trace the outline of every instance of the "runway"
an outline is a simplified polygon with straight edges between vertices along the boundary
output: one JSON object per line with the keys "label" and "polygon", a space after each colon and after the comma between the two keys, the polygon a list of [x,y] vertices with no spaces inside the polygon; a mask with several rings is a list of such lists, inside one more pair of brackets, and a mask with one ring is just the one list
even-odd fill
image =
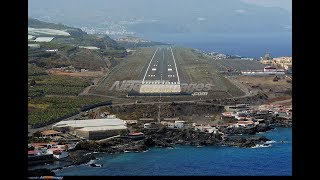
{"label": "runway", "polygon": [[160,47],[155,50],[153,55],[150,60],[142,78],[142,84],[140,89],[140,93],[181,93],[180,80],[178,69],[174,55],[171,47]]}

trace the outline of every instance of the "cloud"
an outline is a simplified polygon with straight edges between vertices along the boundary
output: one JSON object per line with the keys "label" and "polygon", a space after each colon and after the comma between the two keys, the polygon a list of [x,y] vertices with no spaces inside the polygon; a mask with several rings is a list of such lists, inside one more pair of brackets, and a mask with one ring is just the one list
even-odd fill
{"label": "cloud", "polygon": [[240,0],[246,3],[258,5],[268,7],[278,7],[291,11],[292,9],[292,0]]}
{"label": "cloud", "polygon": [[242,9],[238,9],[236,10],[235,11],[235,12],[240,13],[246,13],[247,11]]}
{"label": "cloud", "polygon": [[291,30],[292,28],[292,26],[290,25],[284,25],[283,27],[288,30]]}
{"label": "cloud", "polygon": [[206,20],[206,19],[202,17],[198,17],[197,20],[198,21],[202,21]]}

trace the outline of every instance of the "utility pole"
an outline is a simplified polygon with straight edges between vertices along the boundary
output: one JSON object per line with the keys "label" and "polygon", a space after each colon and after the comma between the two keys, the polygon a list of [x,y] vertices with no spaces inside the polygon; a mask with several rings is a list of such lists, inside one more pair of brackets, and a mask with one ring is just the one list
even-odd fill
{"label": "utility pole", "polygon": [[158,123],[160,123],[160,120],[161,116],[160,118],[161,110],[161,92],[160,94],[159,104],[158,109],[159,107],[158,114]]}

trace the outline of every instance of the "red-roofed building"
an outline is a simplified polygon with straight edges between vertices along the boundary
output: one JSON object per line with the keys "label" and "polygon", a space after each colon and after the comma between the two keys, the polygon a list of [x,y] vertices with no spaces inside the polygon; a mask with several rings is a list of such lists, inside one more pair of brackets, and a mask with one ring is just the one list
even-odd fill
{"label": "red-roofed building", "polygon": [[37,150],[31,150],[29,151],[28,152],[28,156],[36,156],[40,154],[41,153]]}

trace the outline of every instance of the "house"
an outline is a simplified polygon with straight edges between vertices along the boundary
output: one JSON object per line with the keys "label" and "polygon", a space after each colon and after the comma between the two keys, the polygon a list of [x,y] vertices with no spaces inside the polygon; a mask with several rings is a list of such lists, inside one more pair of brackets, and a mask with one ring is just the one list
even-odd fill
{"label": "house", "polygon": [[41,155],[39,150],[32,150],[28,151],[28,156],[36,156]]}
{"label": "house", "polygon": [[175,121],[174,126],[175,128],[179,128],[180,129],[184,127],[185,121]]}
{"label": "house", "polygon": [[145,123],[144,126],[145,129],[147,129],[151,127],[151,123]]}
{"label": "house", "polygon": [[231,112],[225,112],[221,114],[223,115],[221,116],[226,117],[233,117],[233,113]]}
{"label": "house", "polygon": [[238,104],[234,106],[225,106],[225,109],[228,111],[236,112],[241,111],[248,110],[251,108],[246,104]]}
{"label": "house", "polygon": [[221,128],[226,128],[230,125],[226,124],[218,124],[216,127],[220,129]]}
{"label": "house", "polygon": [[52,148],[48,149],[48,154],[52,154],[53,156],[54,157],[58,159],[64,158],[68,156],[69,154],[68,152],[59,148]]}
{"label": "house", "polygon": [[216,127],[212,127],[209,125],[197,125],[199,126],[195,126],[194,129],[196,131],[204,132],[209,133],[214,133],[214,134],[218,133],[218,129]]}
{"label": "house", "polygon": [[139,140],[144,138],[144,133],[140,132],[133,132],[131,133],[130,133],[126,136],[124,137],[127,138],[135,140]]}
{"label": "house", "polygon": [[148,123],[155,121],[155,119],[153,118],[141,118],[137,121],[139,122]]}
{"label": "house", "polygon": [[137,124],[138,121],[136,120],[123,120],[125,121],[127,125]]}
{"label": "house", "polygon": [[40,44],[28,44],[28,48],[36,49],[40,48]]}
{"label": "house", "polygon": [[50,49],[46,50],[46,52],[57,52],[59,50],[57,49]]}
{"label": "house", "polygon": [[175,128],[175,123],[169,122],[165,125],[169,128]]}
{"label": "house", "polygon": [[238,126],[246,127],[249,126],[253,126],[254,124],[254,122],[252,121],[237,121]]}
{"label": "house", "polygon": [[42,137],[53,137],[57,136],[63,132],[59,132],[54,130],[46,130],[41,132]]}

